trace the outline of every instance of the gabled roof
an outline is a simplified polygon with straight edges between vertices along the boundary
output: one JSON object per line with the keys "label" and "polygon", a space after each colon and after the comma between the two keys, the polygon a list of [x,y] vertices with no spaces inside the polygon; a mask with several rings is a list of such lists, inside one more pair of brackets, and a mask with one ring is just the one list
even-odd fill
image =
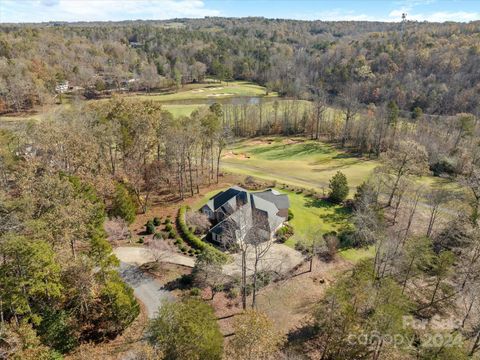
{"label": "gabled roof", "polygon": [[[209,200],[205,206],[209,207],[213,211],[215,211],[224,205],[231,200],[239,195],[245,201],[247,201],[247,190],[244,189],[238,186],[233,186],[228,189],[220,192],[214,196]],[[229,205],[233,205],[232,203]]]}
{"label": "gabled roof", "polygon": [[288,209],[290,206],[289,199],[287,195],[283,194],[281,194],[277,191],[273,189],[269,189],[264,191],[254,193],[254,195],[263,199],[269,202],[274,203],[278,210],[284,209]]}

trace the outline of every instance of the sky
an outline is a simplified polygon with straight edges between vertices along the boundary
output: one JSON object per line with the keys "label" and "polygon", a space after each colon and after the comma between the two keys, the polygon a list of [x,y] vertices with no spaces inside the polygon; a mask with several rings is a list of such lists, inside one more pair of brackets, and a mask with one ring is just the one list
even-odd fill
{"label": "sky", "polygon": [[262,16],[268,18],[283,18],[305,20],[323,20],[327,21],[348,20],[387,21],[400,21],[402,13],[406,13],[409,20],[437,22],[452,21],[468,22],[480,19],[480,0],[371,0],[367,1],[357,0],[339,0],[335,1],[317,0],[203,0],[0,0],[0,23],[63,21],[94,21],[153,20],[179,18],[199,18],[207,16],[241,17],[252,16]]}

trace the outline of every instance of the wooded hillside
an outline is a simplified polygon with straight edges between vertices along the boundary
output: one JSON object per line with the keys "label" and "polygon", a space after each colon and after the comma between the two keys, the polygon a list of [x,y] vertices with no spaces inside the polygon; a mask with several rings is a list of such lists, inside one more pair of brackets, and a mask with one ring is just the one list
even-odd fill
{"label": "wooded hillside", "polygon": [[54,23],[30,25],[2,25],[0,36],[0,112],[28,110],[35,105],[53,101],[56,86],[68,80],[69,86],[88,96],[93,92],[108,89],[141,90],[179,86],[186,83],[202,81],[208,75],[224,80],[241,79],[255,81],[283,95],[308,99],[321,87],[332,97],[353,87],[359,95],[359,100],[365,104],[395,101],[402,110],[412,111],[419,106],[425,113],[442,114],[455,114],[461,112],[478,112],[477,100],[480,89],[480,68],[479,22],[438,24],[413,22],[399,23],[300,21],[256,18],[206,18],[169,21],[143,21],[112,23]]}

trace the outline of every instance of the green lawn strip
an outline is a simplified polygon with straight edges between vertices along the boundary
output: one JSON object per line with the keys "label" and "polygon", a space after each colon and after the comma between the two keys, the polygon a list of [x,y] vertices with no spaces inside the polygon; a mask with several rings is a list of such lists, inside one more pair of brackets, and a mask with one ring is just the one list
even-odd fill
{"label": "green lawn strip", "polygon": [[191,104],[187,105],[181,104],[164,104],[166,105],[162,105],[162,109],[164,109],[170,112],[176,118],[183,116],[190,116],[192,112],[204,106],[208,106],[205,104]]}
{"label": "green lawn strip", "polygon": [[235,82],[212,84],[195,87],[186,87],[186,91],[181,89],[177,92],[162,94],[138,95],[137,97],[151,100],[160,101],[194,100],[212,100],[222,98],[245,96],[275,97],[279,95],[273,92],[266,95],[266,90],[264,87],[243,81],[235,81]]}
{"label": "green lawn strip", "polygon": [[375,246],[372,245],[367,248],[353,248],[343,249],[339,250],[339,255],[344,259],[353,263],[354,264],[360,261],[361,260],[371,258],[375,256]]}

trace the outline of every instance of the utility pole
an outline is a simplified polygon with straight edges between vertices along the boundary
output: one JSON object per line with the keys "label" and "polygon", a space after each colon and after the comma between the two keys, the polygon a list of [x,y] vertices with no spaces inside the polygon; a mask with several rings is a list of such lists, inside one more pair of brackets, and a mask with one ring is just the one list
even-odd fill
{"label": "utility pole", "polygon": [[401,25],[402,23],[401,27],[402,37],[403,38],[405,34],[405,30],[407,19],[407,13],[402,13],[402,20]]}

